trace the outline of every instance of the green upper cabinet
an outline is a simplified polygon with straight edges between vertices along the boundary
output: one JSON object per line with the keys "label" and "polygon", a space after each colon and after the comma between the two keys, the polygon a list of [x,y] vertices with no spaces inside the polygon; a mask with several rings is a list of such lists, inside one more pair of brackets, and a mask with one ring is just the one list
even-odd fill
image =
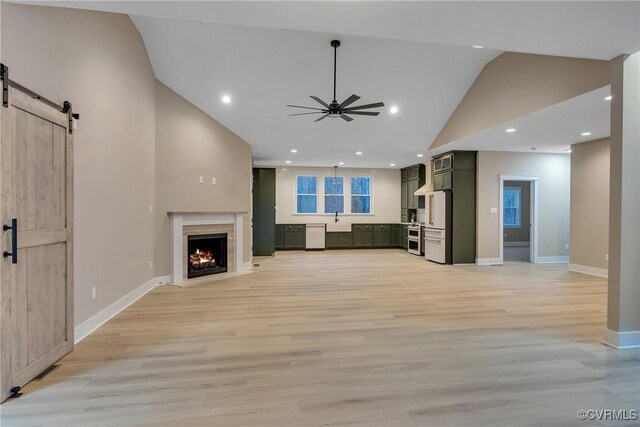
{"label": "green upper cabinet", "polygon": [[424,164],[418,164],[401,170],[401,209],[413,209],[424,208],[424,196],[415,196],[414,193],[426,183],[426,168]]}
{"label": "green upper cabinet", "polygon": [[476,165],[477,151],[451,151],[440,155],[433,158],[433,182],[434,190],[450,190],[452,194],[452,260],[454,264],[463,263],[474,263],[476,255]]}

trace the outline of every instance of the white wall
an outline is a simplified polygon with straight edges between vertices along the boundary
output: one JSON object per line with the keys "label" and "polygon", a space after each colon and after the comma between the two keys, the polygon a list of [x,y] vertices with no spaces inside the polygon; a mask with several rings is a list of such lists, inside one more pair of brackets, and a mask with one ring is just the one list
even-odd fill
{"label": "white wall", "polygon": [[[371,176],[371,215],[339,214],[340,222],[349,223],[395,223],[400,221],[400,171],[389,169],[358,169],[338,168],[338,176],[345,177],[345,212],[348,212],[348,195],[350,179],[353,176]],[[322,191],[325,176],[334,176],[334,168],[317,168],[277,167],[276,172],[276,223],[281,224],[304,223],[328,223],[334,221],[334,214],[303,215],[295,214],[296,206],[296,175],[312,175],[318,177],[318,212],[324,212],[323,196]]]}
{"label": "white wall", "polygon": [[477,206],[477,259],[495,259],[500,257],[500,242],[499,213],[491,213],[491,208],[501,209],[499,202],[499,182],[501,174],[536,175],[539,179],[539,191],[538,254],[543,261],[568,257],[570,251],[564,248],[569,243],[570,203],[570,156],[566,154],[543,154],[483,151],[478,153]]}

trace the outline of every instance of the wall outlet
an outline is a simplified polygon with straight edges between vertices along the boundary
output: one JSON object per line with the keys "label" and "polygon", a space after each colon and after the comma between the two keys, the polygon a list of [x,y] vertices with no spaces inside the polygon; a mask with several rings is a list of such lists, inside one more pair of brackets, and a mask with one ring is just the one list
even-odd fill
{"label": "wall outlet", "polygon": [[97,289],[96,287],[92,287],[91,290],[91,299],[94,300],[96,299],[97,293]]}
{"label": "wall outlet", "polygon": [[569,249],[569,245],[568,242],[565,246],[565,249],[568,250]]}
{"label": "wall outlet", "polygon": [[490,213],[492,214],[496,214],[498,213],[498,209],[495,207],[491,207],[490,209]]}
{"label": "wall outlet", "polygon": [[609,256],[607,253],[605,256],[605,261],[608,262],[609,260]]}
{"label": "wall outlet", "polygon": [[214,177],[212,177],[211,181],[212,185],[216,185],[217,183],[217,179]]}
{"label": "wall outlet", "polygon": [[204,178],[203,176],[199,176],[199,183],[202,184],[204,183]]}
{"label": "wall outlet", "polygon": [[153,261],[149,261],[149,269],[152,270],[153,268]]}

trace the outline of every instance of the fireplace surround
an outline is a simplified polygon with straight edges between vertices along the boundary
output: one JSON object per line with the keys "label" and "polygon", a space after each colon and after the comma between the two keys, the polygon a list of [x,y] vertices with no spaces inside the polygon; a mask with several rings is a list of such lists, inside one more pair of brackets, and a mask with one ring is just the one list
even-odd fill
{"label": "fireplace surround", "polygon": [[[227,254],[226,259],[226,271],[211,277],[222,277],[228,273],[240,272],[250,267],[243,264],[243,224],[244,212],[219,213],[207,212],[169,212],[172,240],[172,283],[183,283],[190,280],[202,280],[203,276],[189,274],[189,264],[188,260],[189,250],[189,237],[198,239],[198,236],[217,235],[226,235]],[[203,258],[207,258],[206,254]]]}

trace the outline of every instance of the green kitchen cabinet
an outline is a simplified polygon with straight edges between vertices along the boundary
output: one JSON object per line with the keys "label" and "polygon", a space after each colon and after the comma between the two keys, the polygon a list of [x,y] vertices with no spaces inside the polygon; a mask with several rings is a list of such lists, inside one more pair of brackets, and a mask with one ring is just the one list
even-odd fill
{"label": "green kitchen cabinet", "polygon": [[373,247],[373,229],[372,225],[368,224],[355,224],[352,226],[353,244],[353,248],[369,248]]}
{"label": "green kitchen cabinet", "polygon": [[284,249],[291,250],[304,250],[306,243],[306,225],[302,224],[289,224],[284,226]]}
{"label": "green kitchen cabinet", "polygon": [[376,224],[372,226],[374,231],[373,234],[373,246],[377,248],[386,248],[391,246],[391,224]]}
{"label": "green kitchen cabinet", "polygon": [[[426,168],[424,164],[417,164],[410,167],[401,169],[401,210],[414,210],[425,207],[424,196],[415,196],[414,193],[426,183]],[[409,212],[406,216],[402,216],[400,221],[407,221],[409,220],[408,216],[413,212]]]}
{"label": "green kitchen cabinet", "polygon": [[401,209],[405,209],[405,211],[408,207],[408,183],[407,181],[403,181],[402,183],[401,181]]}
{"label": "green kitchen cabinet", "polygon": [[433,177],[434,191],[447,190],[452,192],[451,247],[452,251],[452,260],[453,264],[474,263],[476,256],[476,174],[477,152],[473,151],[452,151],[435,156],[432,160],[433,164]]}
{"label": "green kitchen cabinet", "polygon": [[285,225],[281,224],[276,224],[276,240],[275,247],[276,245],[276,250],[283,250],[285,247],[284,233],[285,231]]}
{"label": "green kitchen cabinet", "polygon": [[253,187],[252,196],[253,200],[252,217],[252,222],[253,232],[252,234],[253,256],[272,256],[276,249],[276,221],[275,214],[276,192],[276,176],[275,169],[271,168],[253,168]]}
{"label": "green kitchen cabinet", "polygon": [[325,247],[328,249],[348,249],[353,247],[353,243],[352,232],[327,232],[325,235]]}
{"label": "green kitchen cabinet", "polygon": [[400,246],[400,235],[399,237],[400,229],[401,224],[392,224],[390,225],[391,229],[390,228],[391,237],[390,246],[395,248]]}

